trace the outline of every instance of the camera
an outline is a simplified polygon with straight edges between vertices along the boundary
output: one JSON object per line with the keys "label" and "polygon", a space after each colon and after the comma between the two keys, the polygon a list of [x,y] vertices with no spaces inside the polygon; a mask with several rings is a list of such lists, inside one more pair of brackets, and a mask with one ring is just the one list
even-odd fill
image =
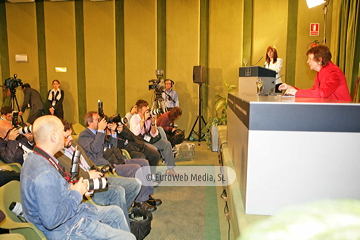
{"label": "camera", "polygon": [[102,119],[104,117],[103,104],[104,103],[99,100],[98,101],[98,114]]}
{"label": "camera", "polygon": [[81,151],[78,150],[76,146],[72,156],[72,163],[70,172],[71,176],[70,182],[72,182],[73,183],[78,181],[79,177],[79,160],[81,155]]}
{"label": "camera", "polygon": [[159,96],[159,98],[162,92],[163,92],[165,88],[162,77],[164,76],[164,71],[162,70],[157,69],[156,71],[155,69],[155,74],[157,78],[158,79],[154,79],[147,81],[150,83],[148,87],[149,90],[154,90],[155,94]]}
{"label": "camera", "polygon": [[127,123],[128,121],[128,119],[126,117],[122,118],[121,118],[120,114],[116,114],[110,117],[106,117],[107,124],[108,123],[115,123],[123,125]]}
{"label": "camera", "polygon": [[27,222],[23,215],[22,206],[22,204],[18,202],[12,202],[9,206],[9,210],[10,210],[14,213],[15,213],[18,218],[21,222]]}
{"label": "camera", "polygon": [[[71,176],[70,183],[75,183],[78,181],[79,177],[79,160],[81,155],[81,151],[76,148],[78,147],[76,147],[72,157],[72,161],[71,170],[70,172]],[[107,184],[107,179],[104,177],[100,178],[94,179],[86,179],[82,180],[88,182],[88,186],[87,190],[90,191],[94,190],[103,189],[107,187],[108,183]]]}
{"label": "camera", "polygon": [[159,85],[162,83],[162,80],[157,79],[153,79],[148,81],[148,82],[153,84],[149,84],[148,90],[149,88],[149,90],[153,90],[157,92],[162,93],[164,91],[165,87],[163,85]]}
{"label": "camera", "polygon": [[13,111],[12,114],[12,121],[11,122],[13,126],[18,126],[19,125],[18,116],[18,111]]}
{"label": "camera", "polygon": [[104,167],[99,168],[95,166],[95,165],[90,168],[91,170],[95,170],[104,174],[108,173],[106,172],[114,173],[112,174],[116,173],[116,169],[114,165],[111,163],[108,164],[103,166]]}
{"label": "camera", "polygon": [[104,189],[108,186],[108,182],[106,177],[101,177],[103,178],[88,179],[84,179],[84,181],[88,182],[88,185],[87,190],[90,191]]}
{"label": "camera", "polygon": [[129,121],[128,120],[126,117],[122,118],[121,118],[120,114],[116,114],[112,116],[108,117],[104,114],[103,107],[103,101],[102,103],[99,99],[98,102],[98,113],[101,118],[105,118],[108,124],[109,123],[115,123],[124,125],[125,124]]}
{"label": "camera", "polygon": [[164,114],[164,110],[161,108],[156,109],[150,110],[151,117],[152,116],[154,116]]}
{"label": "camera", "polygon": [[21,79],[17,79],[17,74],[14,74],[14,77],[6,79],[5,78],[4,86],[5,88],[9,88],[11,92],[12,91],[16,91],[15,90],[18,86],[22,86],[23,84]]}
{"label": "camera", "polygon": [[32,131],[32,125],[28,125],[30,126],[19,127],[18,129],[18,133],[21,134],[31,133]]}

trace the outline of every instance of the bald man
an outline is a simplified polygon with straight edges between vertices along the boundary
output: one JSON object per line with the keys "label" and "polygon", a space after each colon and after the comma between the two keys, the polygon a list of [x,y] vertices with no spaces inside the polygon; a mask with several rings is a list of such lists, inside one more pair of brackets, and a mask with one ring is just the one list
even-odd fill
{"label": "bald man", "polygon": [[123,211],[117,206],[97,206],[87,203],[82,203],[83,196],[87,191],[87,184],[81,177],[78,182],[74,184],[68,182],[70,177],[69,173],[65,172],[53,155],[64,147],[64,138],[63,125],[60,119],[54,116],[47,115],[36,119],[33,126],[33,132],[36,145],[26,161],[24,163],[21,173],[21,196],[23,207],[23,213],[27,221],[31,222],[46,235],[47,239],[135,239],[135,236],[129,232],[129,227],[125,219]]}
{"label": "bald man", "polygon": [[31,152],[33,147],[33,133],[27,133],[20,136],[17,128],[13,128],[12,124],[8,121],[0,121],[0,159],[7,163],[11,163],[16,162],[22,165],[24,161],[27,157],[29,152]]}

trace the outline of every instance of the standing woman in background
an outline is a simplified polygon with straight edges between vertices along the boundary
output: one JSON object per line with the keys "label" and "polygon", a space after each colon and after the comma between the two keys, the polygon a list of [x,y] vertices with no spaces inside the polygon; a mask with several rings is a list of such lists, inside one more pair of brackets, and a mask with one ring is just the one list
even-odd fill
{"label": "standing woman in background", "polygon": [[282,83],[282,81],[280,77],[280,72],[283,64],[283,60],[280,58],[278,58],[277,50],[275,46],[270,46],[267,48],[266,55],[266,61],[264,67],[268,69],[270,69],[276,71],[275,92],[276,93],[280,93],[282,92],[278,89],[279,87]]}
{"label": "standing woman in background", "polygon": [[54,79],[52,82],[53,89],[49,90],[48,95],[48,99],[49,107],[50,105],[49,111],[51,115],[54,115],[61,119],[63,119],[63,105],[62,105],[64,97],[64,91],[60,89],[60,84],[59,80]]}

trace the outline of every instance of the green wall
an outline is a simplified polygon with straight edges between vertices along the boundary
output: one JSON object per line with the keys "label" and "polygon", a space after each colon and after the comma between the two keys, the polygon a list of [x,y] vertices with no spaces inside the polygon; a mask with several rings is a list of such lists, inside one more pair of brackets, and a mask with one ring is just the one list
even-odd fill
{"label": "green wall", "polygon": [[[188,134],[197,117],[198,98],[198,85],[192,82],[192,70],[195,65],[208,65],[207,83],[203,87],[203,115],[207,118],[215,115],[214,109],[215,95],[225,93],[223,79],[232,84],[238,85],[238,68],[243,65],[242,60],[244,56],[250,59],[249,64],[254,64],[261,56],[265,56],[265,51],[268,45],[276,45],[280,57],[284,59],[284,65],[280,74],[285,74],[282,80],[302,88],[307,88],[312,85],[315,72],[309,70],[305,53],[309,42],[322,39],[323,13],[322,6],[308,10],[305,1],[280,0],[276,1],[264,0],[135,0],[121,0],[97,2],[76,0],[62,2],[40,1],[36,3],[0,3],[0,13],[6,16],[6,22],[0,23],[1,55],[0,73],[3,77],[16,73],[24,82],[28,82],[35,88],[40,90],[44,98],[47,90],[51,88],[51,80],[56,79],[61,80],[61,86],[65,92],[65,118],[73,122],[81,122],[83,114],[87,111],[96,109],[98,99],[104,102],[104,110],[109,116],[118,112],[125,114],[138,99],[146,99],[151,105],[153,101],[153,92],[148,90],[148,80],[155,78],[155,69],[159,68],[165,70],[166,77],[175,81],[175,89],[179,92],[180,105],[185,113],[178,123]],[[309,37],[309,23],[320,23],[320,37]],[[331,18],[332,4],[329,5],[327,42],[331,43]],[[27,54],[29,61],[25,63],[15,63],[15,54]],[[67,72],[63,73],[55,72],[55,67],[67,67]],[[18,99],[22,102],[22,92],[18,89]],[[264,58],[257,64],[262,67]]]}

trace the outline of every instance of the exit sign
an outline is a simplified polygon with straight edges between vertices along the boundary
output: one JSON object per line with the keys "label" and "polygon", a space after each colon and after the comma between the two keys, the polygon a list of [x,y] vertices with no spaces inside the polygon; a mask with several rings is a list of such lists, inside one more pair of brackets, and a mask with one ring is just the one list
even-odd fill
{"label": "exit sign", "polygon": [[310,23],[310,36],[319,36],[319,23]]}

